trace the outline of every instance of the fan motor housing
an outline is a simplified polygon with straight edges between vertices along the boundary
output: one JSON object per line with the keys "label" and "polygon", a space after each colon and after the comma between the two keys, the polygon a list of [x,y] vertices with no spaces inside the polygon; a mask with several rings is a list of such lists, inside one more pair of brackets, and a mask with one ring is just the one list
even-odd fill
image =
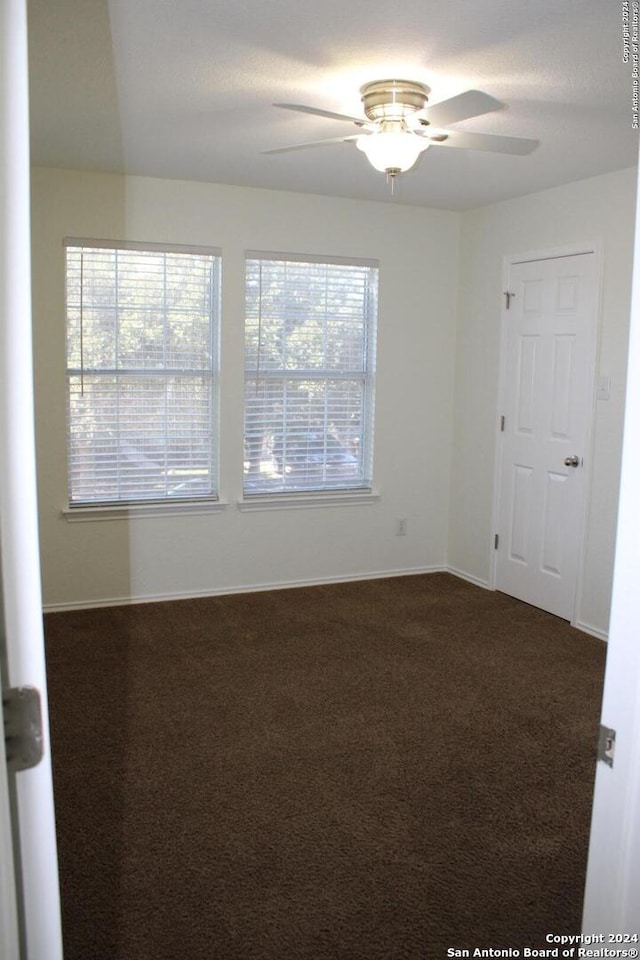
{"label": "fan motor housing", "polygon": [[365,114],[369,120],[375,121],[384,120],[401,120],[424,108],[428,101],[429,87],[419,82],[403,80],[385,80],[368,83],[361,87],[360,92]]}

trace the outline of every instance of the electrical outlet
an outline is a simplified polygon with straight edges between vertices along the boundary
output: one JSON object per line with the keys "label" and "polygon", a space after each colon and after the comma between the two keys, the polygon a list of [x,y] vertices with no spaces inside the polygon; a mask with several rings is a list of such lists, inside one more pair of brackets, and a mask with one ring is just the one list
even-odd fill
{"label": "electrical outlet", "polygon": [[396,536],[406,536],[407,532],[407,522],[406,518],[399,518],[396,522]]}

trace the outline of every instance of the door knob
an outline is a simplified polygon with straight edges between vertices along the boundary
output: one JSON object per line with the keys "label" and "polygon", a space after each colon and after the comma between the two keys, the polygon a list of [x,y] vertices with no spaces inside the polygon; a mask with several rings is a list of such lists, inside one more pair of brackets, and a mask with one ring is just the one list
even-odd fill
{"label": "door knob", "polygon": [[577,455],[573,455],[565,458],[564,462],[565,466],[577,468],[580,464],[580,459]]}

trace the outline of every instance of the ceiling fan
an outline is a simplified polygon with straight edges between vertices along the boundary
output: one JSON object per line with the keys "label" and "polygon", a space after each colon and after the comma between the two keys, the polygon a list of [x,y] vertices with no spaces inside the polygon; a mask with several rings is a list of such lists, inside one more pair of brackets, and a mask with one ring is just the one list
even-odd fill
{"label": "ceiling fan", "polygon": [[372,166],[392,178],[414,166],[420,154],[432,145],[454,147],[517,155],[527,155],[539,144],[535,139],[446,130],[449,125],[503,108],[504,104],[487,94],[477,90],[469,90],[432,106],[427,106],[430,88],[419,82],[404,80],[384,80],[367,83],[360,90],[365,117],[355,117],[300,104],[276,103],[276,107],[355,124],[362,132],[346,136],[337,137],[266,150],[265,154],[274,154],[341,142],[353,142],[367,157]]}

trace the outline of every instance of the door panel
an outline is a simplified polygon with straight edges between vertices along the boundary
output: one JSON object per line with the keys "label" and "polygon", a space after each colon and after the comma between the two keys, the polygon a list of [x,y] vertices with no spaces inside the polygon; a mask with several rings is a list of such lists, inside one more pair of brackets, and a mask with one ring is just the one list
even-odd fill
{"label": "door panel", "polygon": [[533,487],[533,474],[530,468],[515,464],[513,479],[513,501],[512,520],[510,534],[510,557],[513,562],[527,564],[529,560],[529,520],[531,513],[531,506]]}
{"label": "door panel", "polygon": [[546,478],[544,521],[542,548],[542,568],[544,572],[552,576],[562,577],[562,562],[563,554],[561,534],[563,518],[566,510],[567,475],[549,472]]}
{"label": "door panel", "polygon": [[552,408],[550,430],[551,436],[556,439],[569,439],[571,424],[571,385],[573,380],[574,350],[575,337],[571,336],[558,336],[555,341],[555,347],[553,369],[553,381]]}
{"label": "door panel", "polygon": [[[596,277],[594,253],[513,264],[508,287],[512,293],[506,331],[505,424],[502,440],[498,518],[499,544],[496,565],[496,587],[503,591],[567,619],[572,618],[582,533],[585,487],[584,458],[592,407],[596,322]],[[565,457],[578,456],[579,467],[565,466]]]}
{"label": "door panel", "polygon": [[520,338],[519,347],[519,368],[518,389],[517,428],[520,433],[531,434],[534,429],[536,366],[538,341],[538,337],[525,336]]}

